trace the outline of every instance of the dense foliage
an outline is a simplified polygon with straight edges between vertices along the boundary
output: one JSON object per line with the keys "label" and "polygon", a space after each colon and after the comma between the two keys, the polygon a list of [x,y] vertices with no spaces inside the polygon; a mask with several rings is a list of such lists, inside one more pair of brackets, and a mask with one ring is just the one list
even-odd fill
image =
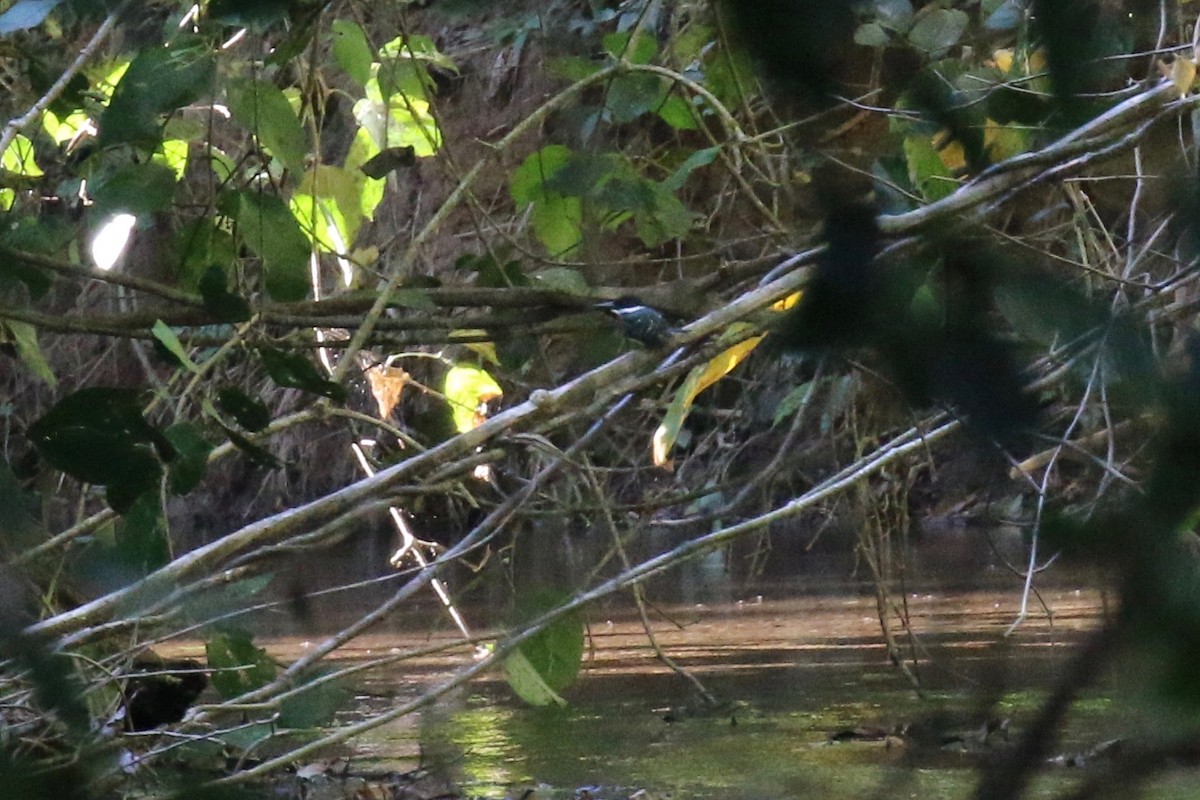
{"label": "dense foliage", "polygon": [[[841,516],[873,569],[888,654],[904,665],[898,639],[907,623],[883,559],[928,494],[975,489],[930,480],[944,454],[971,449],[1010,483],[985,482],[1032,544],[1013,586],[1028,595],[1048,553],[1104,564],[1124,602],[1072,665],[1017,749],[980,779],[979,797],[1019,797],[1047,753],[1071,699],[1122,652],[1144,659],[1141,688],[1169,708],[1200,706],[1191,666],[1200,647],[1200,583],[1184,543],[1200,505],[1196,308],[1195,58],[1190,3],[1027,0],[472,3],[114,0],[15,0],[0,5],[4,126],[0,136],[0,412],[5,426],[0,482],[0,646],[6,657],[0,780],[20,797],[128,791],[129,765],[108,746],[104,722],[152,689],[154,672],[180,672],[193,701],[206,671],[220,700],[164,719],[186,738],[137,745],[139,762],[180,751],[225,784],[244,782],[435,701],[447,686],[353,726],[329,727],[346,689],[322,661],[428,588],[467,646],[476,622],[503,632],[463,660],[462,681],[500,662],[517,695],[533,704],[562,703],[581,667],[587,604],[629,590],[643,612],[642,581],[701,553],[728,546],[734,572],[754,572],[767,545],[786,555]],[[395,529],[398,588],[292,664],[277,663],[252,636],[259,599],[305,622],[306,592],[273,580],[286,555],[319,553],[371,525]],[[642,347],[596,306],[632,294],[673,321],[667,347]],[[483,574],[506,595],[504,618],[464,619],[471,596],[455,592],[491,552],[501,554]],[[181,638],[204,638],[206,665],[162,662],[150,649]],[[1121,777],[1137,783],[1162,763],[1138,750]],[[561,586],[527,580],[537,558],[556,559]],[[1167,753],[1197,733],[1184,721],[1148,750]],[[556,542],[581,538],[587,563],[568,570]],[[649,543],[659,529],[686,533],[662,548]],[[213,742],[242,754],[218,767]],[[244,762],[267,741],[276,756]]]}

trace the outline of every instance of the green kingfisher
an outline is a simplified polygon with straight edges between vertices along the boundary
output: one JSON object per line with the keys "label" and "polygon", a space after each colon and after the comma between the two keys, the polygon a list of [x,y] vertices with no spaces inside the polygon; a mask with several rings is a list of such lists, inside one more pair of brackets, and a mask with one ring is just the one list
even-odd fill
{"label": "green kingfisher", "polygon": [[644,304],[635,297],[627,296],[597,304],[596,308],[604,310],[614,316],[620,323],[625,336],[651,348],[662,347],[675,330],[663,315],[656,309]]}

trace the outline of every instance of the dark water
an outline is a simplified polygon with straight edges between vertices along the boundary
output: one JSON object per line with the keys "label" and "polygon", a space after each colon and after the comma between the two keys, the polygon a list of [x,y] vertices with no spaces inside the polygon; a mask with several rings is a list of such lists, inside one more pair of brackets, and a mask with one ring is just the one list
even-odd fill
{"label": "dark water", "polygon": [[[643,789],[652,798],[969,798],[982,763],[1010,746],[1001,732],[979,742],[983,723],[1004,721],[1011,741],[1021,734],[1073,649],[1101,620],[1106,599],[1091,575],[1055,571],[1043,577],[1028,617],[1007,635],[1020,613],[1020,581],[1004,569],[1002,552],[944,536],[929,547],[907,553],[903,592],[897,582],[890,621],[910,672],[920,681],[920,690],[890,661],[880,633],[876,601],[853,557],[813,558],[806,572],[773,583],[734,582],[718,558],[698,562],[668,581],[651,587],[651,628],[664,650],[725,704],[718,712],[704,713],[688,683],[658,661],[628,597],[590,609],[588,648],[579,681],[565,692],[567,708],[531,709],[517,700],[499,673],[487,675],[423,711],[376,729],[354,741],[350,754],[359,768],[406,771],[421,763],[454,779],[469,796],[517,798],[536,786],[536,797],[572,797],[585,786],[595,798],[626,798]],[[1120,676],[1113,676],[1077,702],[1057,753],[1083,753],[1108,738],[1144,734],[1148,720],[1137,700],[1122,700]],[[357,720],[407,701],[471,661],[469,649],[461,647],[370,673],[347,720]],[[403,614],[390,630],[359,638],[337,655],[349,662],[454,639],[436,604],[426,598]],[[1147,797],[1200,797],[1200,773],[1179,768],[1148,787]],[[1048,766],[1030,796],[1057,798],[1082,779],[1085,770]],[[908,736],[831,743],[831,735],[853,729],[910,730]],[[284,637],[271,648],[285,657],[312,646],[299,637]],[[487,608],[467,606],[466,617],[477,624],[488,617]],[[907,614],[907,631],[897,616]]]}

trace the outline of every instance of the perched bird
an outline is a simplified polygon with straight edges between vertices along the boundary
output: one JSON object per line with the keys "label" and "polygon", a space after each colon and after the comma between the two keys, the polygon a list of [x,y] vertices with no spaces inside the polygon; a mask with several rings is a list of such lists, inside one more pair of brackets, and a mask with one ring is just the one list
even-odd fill
{"label": "perched bird", "polygon": [[627,296],[596,304],[596,308],[608,312],[621,323],[622,331],[625,336],[651,348],[662,347],[675,331],[663,314],[653,307],[645,305],[635,297]]}

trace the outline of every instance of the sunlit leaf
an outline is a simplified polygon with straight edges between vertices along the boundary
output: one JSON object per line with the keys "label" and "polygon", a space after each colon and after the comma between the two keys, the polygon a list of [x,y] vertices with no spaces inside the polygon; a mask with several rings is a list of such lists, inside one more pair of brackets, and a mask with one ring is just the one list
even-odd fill
{"label": "sunlit leaf", "polygon": [[468,365],[457,365],[448,371],[443,384],[443,393],[450,405],[455,428],[460,433],[471,430],[483,422],[485,417],[480,408],[488,402],[503,395],[503,391],[497,382],[486,370]]}
{"label": "sunlit leaf", "polygon": [[560,145],[549,145],[530,155],[513,172],[510,178],[510,194],[520,209],[533,204],[534,233],[551,254],[564,254],[577,247],[581,240],[582,206],[578,197],[564,195],[548,188],[547,184],[571,161],[572,153],[567,147]]}
{"label": "sunlit leaf", "polygon": [[189,151],[189,145],[187,141],[182,139],[168,139],[163,141],[160,151],[153,156],[153,162],[164,165],[174,173],[176,181],[182,180],[186,171]]}
{"label": "sunlit leaf", "polygon": [[302,229],[323,249],[329,252],[343,253],[349,250],[366,216],[362,203],[364,185],[369,182],[365,176],[357,172],[326,165],[317,165],[305,173],[291,199],[291,208]]}
{"label": "sunlit leaf", "polygon": [[[696,396],[719,381],[745,359],[765,337],[758,335],[739,342],[723,351],[704,365],[693,368],[677,390],[674,398],[653,437],[652,458],[655,466],[663,466],[668,462],[669,454],[692,407]],[[738,335],[751,327],[748,323],[734,323],[724,336]]]}
{"label": "sunlit leaf", "polygon": [[[402,93],[390,93],[385,96],[378,79],[372,78],[365,86],[365,97],[354,104],[353,113],[360,126],[368,132],[377,150],[365,157],[369,158],[384,149],[412,147],[416,157],[429,157],[441,148],[442,137],[440,129],[430,111],[430,103],[421,97]],[[356,167],[364,163],[360,161],[352,166]],[[347,162],[347,168],[353,167]]]}
{"label": "sunlit leaf", "polygon": [[23,177],[38,177],[44,174],[36,162],[32,142],[22,134],[17,134],[0,160],[0,166],[7,171]]}

